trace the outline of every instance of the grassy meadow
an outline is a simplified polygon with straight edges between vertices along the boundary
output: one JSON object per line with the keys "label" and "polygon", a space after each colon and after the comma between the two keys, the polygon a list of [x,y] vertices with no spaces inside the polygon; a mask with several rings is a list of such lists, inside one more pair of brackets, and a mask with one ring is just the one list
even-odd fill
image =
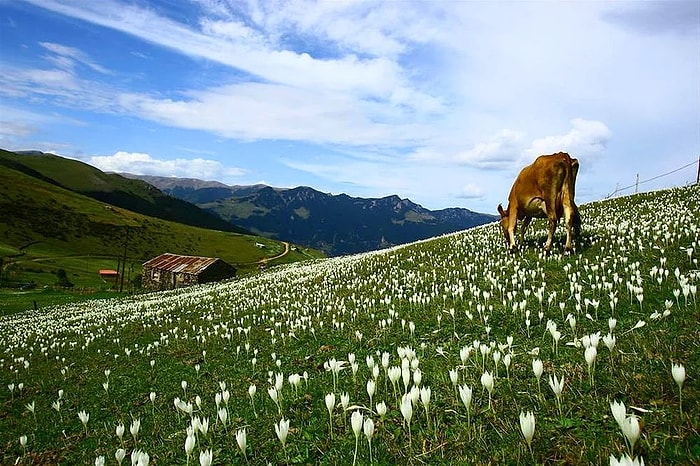
{"label": "grassy meadow", "polygon": [[534,222],[518,254],[509,254],[497,224],[378,252],[271,267],[260,274],[228,282],[111,300],[88,301],[0,317],[0,464],[173,464],[177,465],[274,464],[606,464],[627,454],[649,465],[700,464],[700,393],[697,376],[700,365],[700,306],[697,301],[700,213],[700,187],[688,187],[631,196],[582,206],[583,236],[575,254],[563,255],[561,224],[554,254],[543,255],[544,222]]}
{"label": "grassy meadow", "polygon": [[[3,167],[0,171],[0,316],[33,308],[35,303],[40,307],[80,300],[114,296],[113,283],[104,281],[98,274],[99,269],[116,269],[126,247],[127,260],[124,290],[130,292],[134,288],[128,279],[140,277],[142,262],[165,252],[188,255],[219,257],[238,268],[240,276],[258,271],[262,261],[271,265],[298,261],[322,255],[317,252],[303,248],[291,248],[289,253],[277,259],[271,259],[285,252],[285,243],[256,236],[194,227],[135,213],[62,188],[10,168]],[[67,280],[75,286],[70,289],[57,287],[59,269],[65,271]],[[20,285],[34,282],[35,289],[19,289]],[[78,172],[74,178],[79,179],[83,172]]]}

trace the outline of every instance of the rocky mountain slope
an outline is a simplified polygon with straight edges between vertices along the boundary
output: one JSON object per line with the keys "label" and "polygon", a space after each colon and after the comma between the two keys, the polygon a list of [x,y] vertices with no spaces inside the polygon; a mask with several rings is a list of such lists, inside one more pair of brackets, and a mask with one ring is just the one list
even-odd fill
{"label": "rocky mountain slope", "polygon": [[431,211],[409,200],[394,195],[382,198],[355,198],[344,194],[334,195],[320,192],[309,187],[299,187],[288,189],[276,188],[264,185],[240,186],[227,186],[220,183],[191,179],[132,175],[124,174],[148,182],[167,194],[192,203],[236,225],[266,237],[288,241],[322,250],[330,255],[340,255],[368,251],[427,238],[465,229],[496,220],[496,216],[474,212],[463,208],[453,208]]}

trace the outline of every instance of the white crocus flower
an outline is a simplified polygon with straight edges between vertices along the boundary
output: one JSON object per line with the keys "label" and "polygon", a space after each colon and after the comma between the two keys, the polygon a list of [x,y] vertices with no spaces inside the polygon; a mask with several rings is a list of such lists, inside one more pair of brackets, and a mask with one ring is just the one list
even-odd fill
{"label": "white crocus flower", "polygon": [[468,425],[468,429],[470,425],[470,408],[472,400],[472,396],[473,392],[472,388],[466,385],[459,386],[459,393],[461,400],[465,407],[467,411]]}
{"label": "white crocus flower", "polygon": [[521,412],[519,417],[521,430],[529,449],[532,455],[532,449],[531,445],[534,434],[535,428],[535,417],[533,413],[529,411],[525,413]]}
{"label": "white crocus flower", "polygon": [[206,449],[208,450],[201,451],[199,457],[200,466],[209,466],[212,464],[213,458],[213,453],[211,449]]}
{"label": "white crocus flower", "polygon": [[482,374],[481,379],[481,383],[483,387],[487,390],[489,397],[489,407],[491,410],[491,396],[494,389],[494,378],[492,374],[488,371],[487,371]]}
{"label": "white crocus flower", "polygon": [[274,425],[276,434],[282,445],[286,455],[287,455],[286,448],[286,442],[289,430],[289,421],[282,417],[280,421]]}
{"label": "white crocus flower", "polygon": [[406,395],[403,395],[400,404],[400,410],[406,424],[409,435],[409,447],[411,443],[411,435],[410,422],[412,417],[413,411],[412,403],[410,397]]}
{"label": "white crocus flower", "polygon": [[78,413],[78,416],[84,427],[85,431],[86,435],[87,433],[87,424],[89,420],[90,416],[86,411],[82,410]]}
{"label": "white crocus flower", "polygon": [[380,417],[380,419],[383,419],[386,414],[387,410],[387,408],[386,403],[382,401],[382,402],[376,404],[376,411],[377,413]]}
{"label": "white crocus flower", "polygon": [[332,439],[332,434],[333,430],[332,425],[332,413],[335,406],[336,400],[334,393],[330,393],[325,395],[325,403],[327,410],[329,414],[329,434]]}
{"label": "white crocus flower", "polygon": [[358,410],[352,413],[351,418],[351,426],[356,439],[355,446],[355,450],[353,460],[353,465],[356,465],[357,454],[359,442],[359,438],[363,427],[363,414]]}
{"label": "white crocus flower", "polygon": [[364,421],[363,428],[364,434],[367,439],[369,448],[370,464],[372,463],[372,439],[374,432],[375,427],[373,420],[368,416]]}
{"label": "white crocus flower", "polygon": [[682,387],[686,376],[686,372],[684,366],[679,364],[672,364],[672,368],[671,370],[672,376],[674,380],[678,386],[679,390],[679,410],[682,415]]}
{"label": "white crocus flower", "polygon": [[247,433],[245,427],[237,430],[236,434],[236,438],[237,444],[239,448],[245,459],[247,459],[246,451],[247,445]]}

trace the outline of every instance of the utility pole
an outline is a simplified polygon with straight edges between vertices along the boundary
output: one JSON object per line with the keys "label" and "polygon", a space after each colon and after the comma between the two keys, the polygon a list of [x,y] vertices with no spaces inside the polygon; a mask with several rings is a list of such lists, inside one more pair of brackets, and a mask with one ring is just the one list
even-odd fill
{"label": "utility pole", "polygon": [[117,290],[119,282],[119,275],[121,268],[121,257],[119,254],[117,257],[118,261],[117,268],[117,277],[115,278],[114,287],[115,291]]}
{"label": "utility pole", "polygon": [[639,176],[639,174],[636,175],[635,190],[635,194],[638,193]]}
{"label": "utility pole", "polygon": [[696,185],[700,185],[700,154],[698,157],[698,170],[696,180]]}
{"label": "utility pole", "polygon": [[124,246],[124,251],[122,263],[122,268],[121,281],[119,290],[120,294],[123,291],[124,279],[126,264],[127,249],[129,238],[129,227],[127,224],[126,229],[126,236]]}

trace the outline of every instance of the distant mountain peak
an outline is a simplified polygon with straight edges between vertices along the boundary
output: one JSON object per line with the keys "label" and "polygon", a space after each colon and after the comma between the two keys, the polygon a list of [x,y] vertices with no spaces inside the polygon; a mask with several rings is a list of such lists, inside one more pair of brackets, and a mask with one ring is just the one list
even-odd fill
{"label": "distant mountain peak", "polygon": [[[222,188],[228,188],[229,186],[223,183],[216,181],[209,181],[192,178],[183,178],[172,176],[172,177],[149,175],[138,175],[124,172],[118,174],[126,178],[142,180],[161,189],[167,189],[174,186],[189,187],[195,189],[209,188],[213,187]],[[165,188],[160,188],[159,186],[163,186]]]}
{"label": "distant mountain peak", "polygon": [[265,185],[241,186],[227,186],[221,183],[189,179],[134,176],[154,185],[166,193],[195,204],[237,225],[263,236],[288,241],[321,250],[331,255],[354,253],[378,249],[452,232],[494,221],[496,216],[473,212],[467,209],[455,208],[431,211],[408,199],[404,199],[395,194],[377,198],[362,198],[339,194],[324,193],[307,186],[300,186],[292,188],[278,188]]}
{"label": "distant mountain peak", "polygon": [[41,151],[35,150],[24,150],[22,151],[15,151],[14,153],[18,154],[19,155],[40,156],[50,156],[55,154],[46,153]]}

